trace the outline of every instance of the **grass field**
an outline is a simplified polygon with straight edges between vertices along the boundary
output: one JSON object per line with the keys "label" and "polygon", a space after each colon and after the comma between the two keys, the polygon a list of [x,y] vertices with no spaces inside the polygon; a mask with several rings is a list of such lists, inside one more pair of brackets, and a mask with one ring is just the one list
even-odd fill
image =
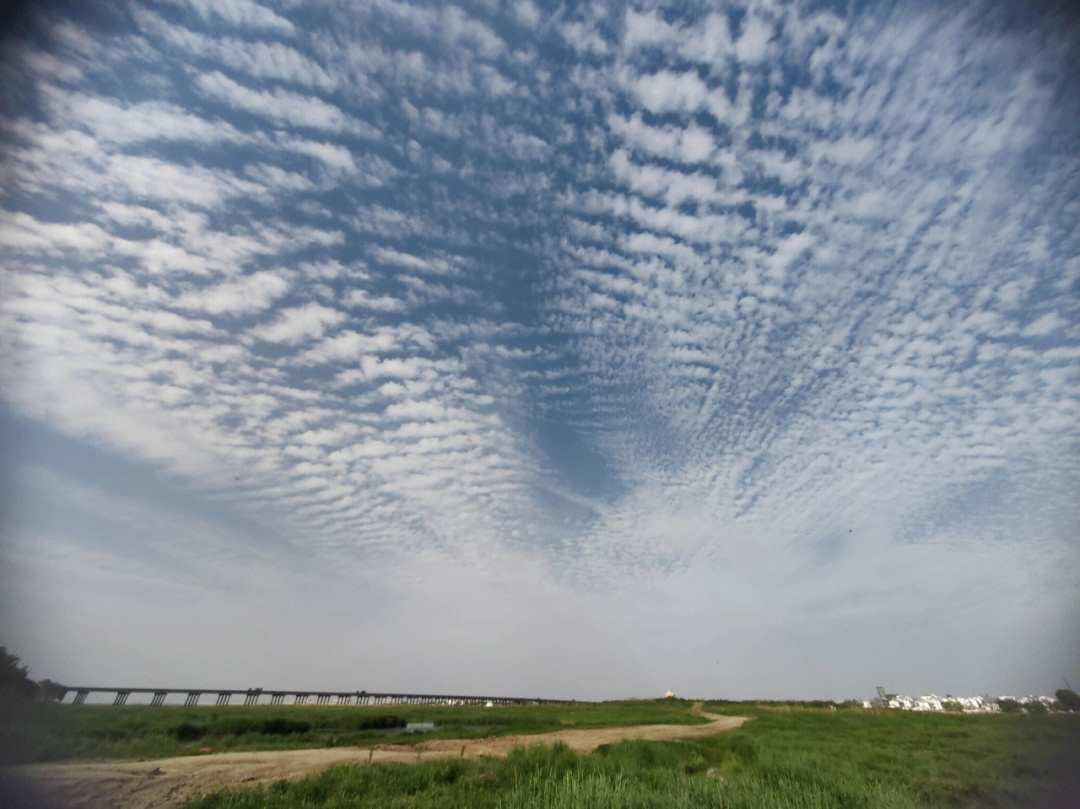
{"label": "grass field", "polygon": [[[399,806],[423,809],[547,807],[649,809],[653,807],[797,808],[860,807],[930,808],[1080,806],[1080,715],[961,715],[823,710],[796,704],[705,703],[706,711],[754,716],[742,728],[723,735],[679,742],[620,742],[585,756],[560,747],[518,749],[507,759],[429,761],[413,764],[378,764],[335,768],[297,783],[278,783],[266,789],[221,792],[188,804],[188,809],[264,809]],[[285,707],[186,708],[112,707],[38,705],[15,722],[0,722],[0,731],[11,760],[168,756],[212,750],[252,750],[402,742],[435,737],[470,737],[609,725],[698,722],[683,700],[496,708],[405,706],[390,708]],[[393,722],[434,722],[439,730],[419,736],[386,737],[369,725]]]}
{"label": "grass field", "polygon": [[398,806],[432,809],[555,807],[559,809],[594,807],[629,809],[720,807],[727,809],[822,809],[826,807],[904,809],[933,808],[1075,806],[1080,758],[1080,716],[971,716],[790,710],[748,710],[758,716],[735,732],[715,737],[681,742],[625,742],[605,747],[586,757],[558,747],[518,749],[507,760],[445,760],[414,765],[392,764],[336,768],[296,783],[278,783],[265,790],[220,792],[189,804],[187,809],[263,809]]}
{"label": "grass field", "polygon": [[[41,703],[0,707],[0,760],[11,764],[73,759],[146,758],[193,754],[210,747],[214,751],[267,750],[406,743],[432,738],[464,738],[617,725],[698,723],[704,721],[688,713],[688,703],[677,701],[619,702],[500,707],[488,710],[478,707],[397,706],[387,707],[222,707],[76,706]],[[434,732],[389,736],[378,729],[409,722],[431,722],[437,726]]]}

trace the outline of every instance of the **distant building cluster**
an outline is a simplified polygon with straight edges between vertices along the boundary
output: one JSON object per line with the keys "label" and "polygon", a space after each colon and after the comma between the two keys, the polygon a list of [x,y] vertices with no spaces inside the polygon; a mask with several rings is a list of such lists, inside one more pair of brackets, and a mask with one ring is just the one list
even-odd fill
{"label": "distant building cluster", "polygon": [[863,708],[885,708],[912,711],[937,712],[996,713],[1014,711],[1054,711],[1062,709],[1062,705],[1055,697],[1045,696],[1003,696],[995,697],[987,696],[959,697],[948,695],[943,697],[933,694],[918,696],[911,696],[887,694],[879,687],[877,698],[863,701]]}

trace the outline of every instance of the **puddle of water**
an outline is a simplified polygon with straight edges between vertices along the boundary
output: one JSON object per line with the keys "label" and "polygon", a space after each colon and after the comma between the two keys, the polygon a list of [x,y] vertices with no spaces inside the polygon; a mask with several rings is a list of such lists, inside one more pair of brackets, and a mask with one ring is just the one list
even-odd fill
{"label": "puddle of water", "polygon": [[402,734],[421,733],[435,730],[435,724],[430,722],[410,722],[403,727],[383,728],[378,731],[387,736],[393,736]]}

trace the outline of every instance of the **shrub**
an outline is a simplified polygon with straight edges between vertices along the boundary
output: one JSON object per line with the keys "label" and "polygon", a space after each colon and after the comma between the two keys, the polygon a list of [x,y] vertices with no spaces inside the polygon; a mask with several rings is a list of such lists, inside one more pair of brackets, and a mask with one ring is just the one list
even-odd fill
{"label": "shrub", "polygon": [[179,741],[189,741],[200,738],[204,735],[205,731],[203,727],[185,721],[174,729],[174,734]]}
{"label": "shrub", "polygon": [[19,666],[19,657],[8,652],[5,647],[0,647],[0,695],[26,699],[33,698],[38,687],[28,676],[28,670],[26,666]]}
{"label": "shrub", "polygon": [[407,725],[406,720],[394,715],[384,715],[382,716],[367,717],[357,724],[357,729],[385,729],[403,727]]}
{"label": "shrub", "polygon": [[257,725],[258,732],[267,735],[288,735],[306,733],[311,729],[311,725],[307,722],[291,720],[282,718],[276,718],[263,721]]}
{"label": "shrub", "polygon": [[252,731],[256,729],[256,724],[251,718],[238,718],[234,719],[230,718],[213,722],[207,729],[209,735],[220,736],[232,735],[239,736]]}
{"label": "shrub", "polygon": [[1072,711],[1080,711],[1080,696],[1070,689],[1059,689],[1055,694],[1058,701],[1062,705],[1065,710]]}
{"label": "shrub", "polygon": [[332,723],[335,728],[358,730],[373,730],[406,727],[407,723],[405,719],[394,715],[385,715],[367,716],[358,713],[342,721]]}

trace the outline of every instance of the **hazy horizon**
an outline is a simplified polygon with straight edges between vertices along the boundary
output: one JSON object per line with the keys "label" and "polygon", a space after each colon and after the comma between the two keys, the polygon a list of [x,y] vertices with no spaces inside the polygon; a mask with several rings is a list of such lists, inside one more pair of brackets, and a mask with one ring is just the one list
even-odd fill
{"label": "hazy horizon", "polygon": [[870,697],[878,684],[895,693],[1046,694],[1080,678],[1080,107],[1077,15],[1053,4],[808,3],[562,4],[314,0],[132,0],[115,4],[32,4],[10,15],[0,41],[0,437],[0,640],[35,676],[73,684],[467,693],[586,699],[661,697],[836,699]]}

